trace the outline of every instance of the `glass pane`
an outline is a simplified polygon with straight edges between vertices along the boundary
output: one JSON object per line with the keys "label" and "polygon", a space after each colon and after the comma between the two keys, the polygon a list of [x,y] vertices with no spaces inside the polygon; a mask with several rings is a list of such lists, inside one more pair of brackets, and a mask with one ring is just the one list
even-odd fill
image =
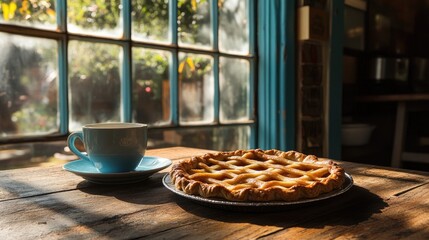
{"label": "glass pane", "polygon": [[135,40],[153,41],[170,42],[169,27],[169,4],[167,0],[132,0],[132,39]]}
{"label": "glass pane", "polygon": [[250,97],[249,92],[250,88],[249,73],[250,65],[247,60],[221,57],[219,66],[220,70],[219,79],[220,91],[220,112],[219,116],[221,122],[237,122],[243,120],[249,120],[250,112]]}
{"label": "glass pane", "polygon": [[37,1],[21,0],[14,0],[6,1],[2,0],[4,1],[0,1],[0,23],[13,24],[19,25],[30,26],[47,29],[56,29],[56,14],[55,10],[56,0],[41,0]]}
{"label": "glass pane", "polygon": [[223,1],[219,1],[219,50],[222,52],[226,52],[240,54],[249,54],[249,39],[248,22],[247,7],[248,1],[244,0],[225,0]]}
{"label": "glass pane", "polygon": [[250,146],[251,138],[251,126],[234,126],[232,127],[212,127],[185,129],[183,128],[179,130],[157,130],[151,131],[148,135],[148,145],[157,148],[172,146],[178,146],[195,147],[207,149],[211,149],[221,151],[226,151],[238,149],[248,149],[254,146]]}
{"label": "glass pane", "polygon": [[0,56],[0,137],[20,135],[32,135],[58,132],[59,128],[58,118],[58,52],[57,54],[58,43],[54,40],[0,33],[0,48],[2,52]]}
{"label": "glass pane", "polygon": [[69,73],[68,77],[69,81],[69,110],[70,112],[69,129],[73,130],[80,129],[82,125],[89,123],[111,121],[116,122],[121,120],[120,116],[121,94],[120,58],[122,51],[120,46],[112,44],[88,42],[74,40],[69,42],[68,49]]}
{"label": "glass pane", "polygon": [[177,20],[178,24],[178,31],[179,45],[181,46],[185,45],[205,47],[206,48],[211,48],[212,42],[211,43],[212,30],[210,13],[211,11],[210,1],[206,0],[202,0],[198,1],[194,0],[178,0],[178,16]]}
{"label": "glass pane", "polygon": [[344,8],[344,46],[350,48],[358,50],[364,50],[364,42],[365,34],[364,36],[365,20],[365,12],[361,10],[346,6]]}
{"label": "glass pane", "polygon": [[146,49],[138,47],[134,47],[132,56],[133,60],[133,73],[132,77],[133,81],[133,117],[135,122],[139,122],[158,125],[165,123],[169,123],[170,119],[170,92],[169,69],[169,65],[171,57],[171,52],[167,51]]}
{"label": "glass pane", "polygon": [[69,32],[83,34],[113,37],[118,38],[122,36],[123,32],[122,19],[120,22],[122,5],[121,4],[121,0],[75,0],[71,1],[67,1],[67,27]]}
{"label": "glass pane", "polygon": [[182,51],[179,55],[178,80],[179,80],[179,103],[180,123],[184,124],[189,123],[203,123],[212,122],[214,119],[214,90],[213,67],[213,57],[206,55],[183,53]]}

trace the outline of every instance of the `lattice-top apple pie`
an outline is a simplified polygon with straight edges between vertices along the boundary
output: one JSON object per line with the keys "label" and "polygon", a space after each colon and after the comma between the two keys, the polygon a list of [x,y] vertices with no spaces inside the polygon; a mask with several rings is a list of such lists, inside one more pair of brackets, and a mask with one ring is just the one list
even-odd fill
{"label": "lattice-top apple pie", "polygon": [[303,199],[313,198],[341,187],[345,179],[345,172],[340,166],[329,160],[321,160],[312,155],[306,155],[295,151],[263,150],[258,149],[254,150],[240,150],[228,152],[210,153],[181,161],[172,166],[170,173],[171,179],[176,188],[188,194],[209,198],[221,198],[232,201],[295,201]]}

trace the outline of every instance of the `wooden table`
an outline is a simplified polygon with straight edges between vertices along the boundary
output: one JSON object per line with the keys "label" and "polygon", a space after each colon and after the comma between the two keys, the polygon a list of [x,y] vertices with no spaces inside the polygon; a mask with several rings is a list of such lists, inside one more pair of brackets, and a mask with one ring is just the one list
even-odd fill
{"label": "wooden table", "polygon": [[[257,238],[270,239],[330,239],[334,238],[349,239],[429,239],[429,174],[389,168],[384,168],[348,162],[341,162],[342,166],[353,176],[355,184],[349,191],[337,197],[301,206],[296,206],[273,212],[237,212],[203,206],[173,193],[164,187],[161,180],[169,168],[157,173],[144,182],[122,186],[105,186],[92,184],[73,174],[62,170],[61,166],[31,168],[0,171],[0,239],[87,239],[91,238],[104,239],[131,239],[135,238],[168,239],[184,238],[189,239],[253,239]],[[207,150],[180,147],[148,150],[148,154],[177,160],[207,152]]]}

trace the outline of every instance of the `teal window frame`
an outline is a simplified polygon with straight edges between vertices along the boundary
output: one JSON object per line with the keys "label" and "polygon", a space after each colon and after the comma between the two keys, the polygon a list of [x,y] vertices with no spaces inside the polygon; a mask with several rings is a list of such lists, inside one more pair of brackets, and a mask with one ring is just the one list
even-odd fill
{"label": "teal window frame", "polygon": [[[220,52],[218,46],[218,36],[217,32],[218,26],[218,0],[210,0],[213,35],[212,37],[213,49],[199,49],[179,46],[177,32],[177,0],[169,0],[170,19],[169,26],[171,30],[171,42],[166,44],[160,44],[135,41],[131,40],[131,1],[123,0],[121,17],[124,25],[124,33],[120,39],[84,35],[67,32],[67,1],[56,1],[57,27],[56,31],[40,29],[18,25],[0,24],[0,31],[13,34],[53,39],[58,41],[58,79],[59,101],[58,105],[59,117],[59,131],[56,135],[44,136],[25,136],[0,139],[0,143],[25,142],[44,140],[53,140],[64,137],[70,133],[69,124],[70,114],[69,110],[68,81],[68,40],[78,40],[111,43],[123,46],[123,52],[121,92],[121,121],[128,122],[133,121],[132,104],[131,48],[135,46],[146,47],[154,49],[161,49],[170,51],[173,55],[170,65],[170,107],[171,121],[169,125],[159,126],[152,126],[156,129],[180,129],[198,127],[208,127],[249,126],[250,130],[249,147],[256,148],[256,127],[255,104],[254,100],[256,64],[256,48],[255,33],[256,23],[255,8],[256,0],[247,0],[249,20],[248,28],[249,36],[249,54],[242,55]],[[211,55],[214,59],[213,67],[215,91],[214,92],[214,122],[206,124],[180,125],[179,119],[178,92],[178,52],[181,51]],[[222,56],[248,60],[250,64],[250,108],[250,118],[241,122],[223,123],[219,122],[219,104],[220,100],[219,91],[219,60]]]}

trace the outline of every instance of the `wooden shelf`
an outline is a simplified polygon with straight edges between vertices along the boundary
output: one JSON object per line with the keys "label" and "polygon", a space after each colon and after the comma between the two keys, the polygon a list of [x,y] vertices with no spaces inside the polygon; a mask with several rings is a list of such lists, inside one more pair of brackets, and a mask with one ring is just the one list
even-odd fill
{"label": "wooden shelf", "polygon": [[403,161],[412,162],[423,163],[428,164],[429,162],[429,153],[424,153],[408,152],[404,152],[403,151],[401,160]]}
{"label": "wooden shelf", "polygon": [[390,94],[386,95],[372,95],[360,96],[356,98],[357,101],[364,102],[398,102],[419,101],[429,101],[429,94]]}

